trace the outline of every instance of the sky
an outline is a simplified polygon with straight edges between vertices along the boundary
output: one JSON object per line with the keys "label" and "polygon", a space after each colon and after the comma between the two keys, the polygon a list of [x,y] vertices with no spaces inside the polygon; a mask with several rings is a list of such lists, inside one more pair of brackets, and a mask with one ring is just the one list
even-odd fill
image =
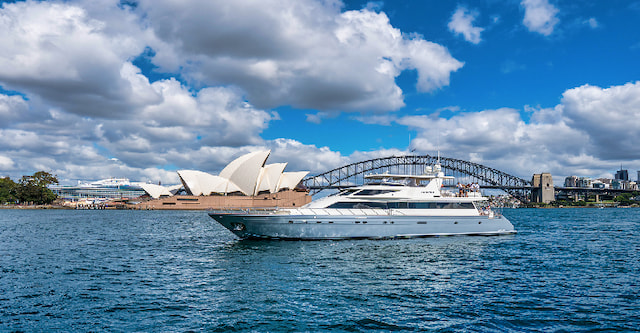
{"label": "sky", "polygon": [[251,151],[271,149],[268,163],[289,162],[286,171],[308,170],[313,175],[357,161],[402,154],[430,154],[472,161],[530,180],[533,173],[550,172],[558,184],[567,176],[611,177],[622,167],[635,180],[640,161],[640,1],[498,0],[454,1],[427,0],[383,1],[242,0],[226,1],[200,0],[74,0],[66,1],[0,1],[0,175],[17,179],[41,170],[55,174],[63,184],[113,177],[167,184],[179,183],[176,170],[193,169],[217,174],[229,161]]}

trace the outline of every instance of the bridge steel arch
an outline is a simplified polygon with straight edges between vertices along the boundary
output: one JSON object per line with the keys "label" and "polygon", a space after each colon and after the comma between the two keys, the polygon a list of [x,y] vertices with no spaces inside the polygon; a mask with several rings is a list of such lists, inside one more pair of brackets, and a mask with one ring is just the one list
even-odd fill
{"label": "bridge steel arch", "polygon": [[[434,165],[439,161],[445,174],[454,176],[456,182],[466,183],[477,182],[481,187],[501,189],[522,201],[528,201],[531,185],[530,181],[514,176],[493,168],[476,163],[452,158],[423,155],[413,156],[394,156],[367,160],[350,164],[304,179],[303,183],[314,195],[324,189],[348,187],[364,183],[364,175],[371,173],[380,173],[387,172],[397,174],[423,174],[425,166]],[[456,183],[445,183],[451,186]]]}

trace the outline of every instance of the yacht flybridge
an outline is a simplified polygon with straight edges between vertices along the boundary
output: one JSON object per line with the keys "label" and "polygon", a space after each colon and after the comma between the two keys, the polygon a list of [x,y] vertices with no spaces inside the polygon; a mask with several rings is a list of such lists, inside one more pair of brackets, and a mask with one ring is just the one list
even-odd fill
{"label": "yacht flybridge", "polygon": [[517,233],[508,219],[490,209],[485,198],[477,190],[466,193],[453,193],[441,190],[444,179],[454,179],[443,174],[440,165],[426,168],[424,175],[406,175],[378,174],[364,176],[372,182],[364,185],[348,188],[330,196],[319,199],[299,208],[285,208],[266,210],[248,210],[210,211],[209,215],[240,238],[303,239],[313,240],[328,239],[373,238],[405,238],[450,235],[499,235]]}

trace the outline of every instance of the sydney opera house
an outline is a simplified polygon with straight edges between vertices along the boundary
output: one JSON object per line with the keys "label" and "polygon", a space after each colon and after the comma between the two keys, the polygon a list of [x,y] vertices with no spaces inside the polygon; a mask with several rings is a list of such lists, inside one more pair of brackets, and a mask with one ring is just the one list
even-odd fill
{"label": "sydney opera house", "polygon": [[[308,203],[311,199],[307,192],[298,187],[301,181],[309,172],[304,171],[300,172],[284,172],[287,163],[265,164],[271,151],[258,151],[241,156],[230,163],[217,175],[195,170],[181,170],[177,172],[183,185],[168,187],[152,184],[139,184],[152,200],[141,202],[137,205],[139,209],[192,209],[270,207],[288,207],[301,206]],[[183,188],[187,195],[175,195]]]}

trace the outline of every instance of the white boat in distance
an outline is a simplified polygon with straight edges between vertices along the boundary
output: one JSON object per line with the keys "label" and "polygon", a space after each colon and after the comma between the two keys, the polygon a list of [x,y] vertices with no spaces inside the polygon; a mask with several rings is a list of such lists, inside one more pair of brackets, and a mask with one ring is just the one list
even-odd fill
{"label": "white boat in distance", "polygon": [[210,211],[208,215],[242,239],[285,239],[296,240],[406,238],[451,235],[499,235],[516,233],[514,227],[507,218],[489,208],[486,198],[481,196],[479,191],[462,194],[456,194],[441,190],[444,180],[454,178],[444,175],[439,164],[432,167],[427,167],[424,175],[400,175],[384,174],[368,175],[364,177],[376,182],[352,187],[297,208],[234,210],[222,210]]}

